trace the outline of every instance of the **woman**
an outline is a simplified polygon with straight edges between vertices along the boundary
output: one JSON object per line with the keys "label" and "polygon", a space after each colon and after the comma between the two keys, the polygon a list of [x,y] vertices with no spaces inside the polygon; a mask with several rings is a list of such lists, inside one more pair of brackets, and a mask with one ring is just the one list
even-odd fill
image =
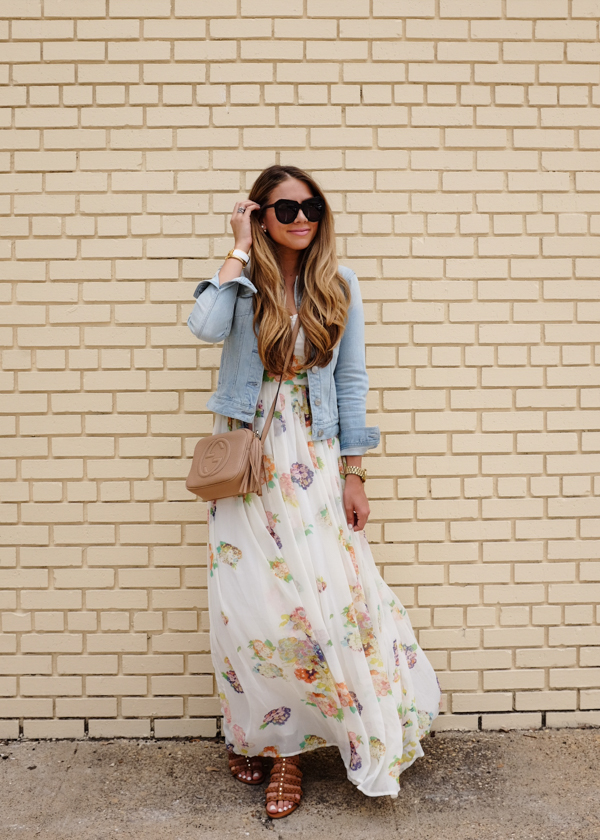
{"label": "woman", "polygon": [[[332,212],[319,186],[306,172],[292,166],[271,166],[259,175],[247,200],[236,203],[230,220],[235,246],[213,278],[200,282],[194,294],[197,299],[187,324],[199,339],[213,343],[225,339],[217,390],[207,404],[215,413],[215,434],[247,426],[260,432],[282,377],[274,418],[264,441],[263,493],[222,499],[208,503],[210,637],[231,771],[243,783],[258,784],[265,778],[261,755],[275,758],[265,806],[272,819],[286,816],[298,807],[301,795],[299,757],[302,752],[329,745],[338,746],[350,780],[368,796],[398,795],[400,773],[423,753],[420,743],[439,710],[439,685],[432,668],[417,643],[406,611],[378,573],[363,530],[369,514],[360,456],[379,443],[379,428],[365,426],[368,379],[365,365],[364,320],[359,285],[355,273],[337,263]],[[301,321],[290,370],[282,371],[295,318]]]}

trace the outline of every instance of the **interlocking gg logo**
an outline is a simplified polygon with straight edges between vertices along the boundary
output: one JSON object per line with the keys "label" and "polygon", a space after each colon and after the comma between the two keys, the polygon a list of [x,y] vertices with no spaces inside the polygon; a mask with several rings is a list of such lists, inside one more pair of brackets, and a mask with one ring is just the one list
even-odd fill
{"label": "interlocking gg logo", "polygon": [[222,439],[216,439],[211,442],[204,453],[199,466],[199,472],[201,477],[205,478],[210,476],[217,472],[222,465],[228,459],[230,448],[230,444]]}

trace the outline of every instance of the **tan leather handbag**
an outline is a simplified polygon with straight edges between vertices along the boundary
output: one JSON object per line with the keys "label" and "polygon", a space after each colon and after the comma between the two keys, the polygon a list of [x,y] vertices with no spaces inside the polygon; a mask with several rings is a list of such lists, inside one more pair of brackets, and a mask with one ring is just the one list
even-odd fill
{"label": "tan leather handbag", "polygon": [[[265,422],[261,434],[249,428],[241,428],[233,431],[205,437],[196,444],[190,471],[186,483],[187,489],[206,501],[251,493],[262,495],[263,457],[263,447],[273,416],[282,380],[280,379],[276,394]],[[285,359],[284,372],[288,370],[300,325],[299,316],[293,327],[290,346]]]}

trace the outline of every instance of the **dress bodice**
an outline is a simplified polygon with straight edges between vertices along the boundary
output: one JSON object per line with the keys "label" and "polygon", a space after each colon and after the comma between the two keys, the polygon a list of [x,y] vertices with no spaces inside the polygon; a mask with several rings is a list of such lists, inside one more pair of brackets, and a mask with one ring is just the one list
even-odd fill
{"label": "dress bodice", "polygon": [[[304,344],[305,336],[302,324],[299,329],[293,353],[299,360],[304,360]],[[298,315],[296,312],[295,314],[290,316],[292,320],[292,328],[293,326]]]}

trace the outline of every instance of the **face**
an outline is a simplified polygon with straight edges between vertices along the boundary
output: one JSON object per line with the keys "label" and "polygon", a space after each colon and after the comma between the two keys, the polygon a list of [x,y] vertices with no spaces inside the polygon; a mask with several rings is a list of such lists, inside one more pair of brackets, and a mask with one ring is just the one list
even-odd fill
{"label": "face", "polygon": [[[270,207],[264,212],[261,222],[270,237],[282,247],[297,251],[305,249],[313,240],[317,232],[319,222],[309,222],[300,207],[296,219],[290,224],[283,224],[278,221],[274,208]],[[281,199],[289,199],[301,202],[314,196],[307,184],[294,178],[290,177],[276,186],[272,191],[265,204],[272,204]]]}

